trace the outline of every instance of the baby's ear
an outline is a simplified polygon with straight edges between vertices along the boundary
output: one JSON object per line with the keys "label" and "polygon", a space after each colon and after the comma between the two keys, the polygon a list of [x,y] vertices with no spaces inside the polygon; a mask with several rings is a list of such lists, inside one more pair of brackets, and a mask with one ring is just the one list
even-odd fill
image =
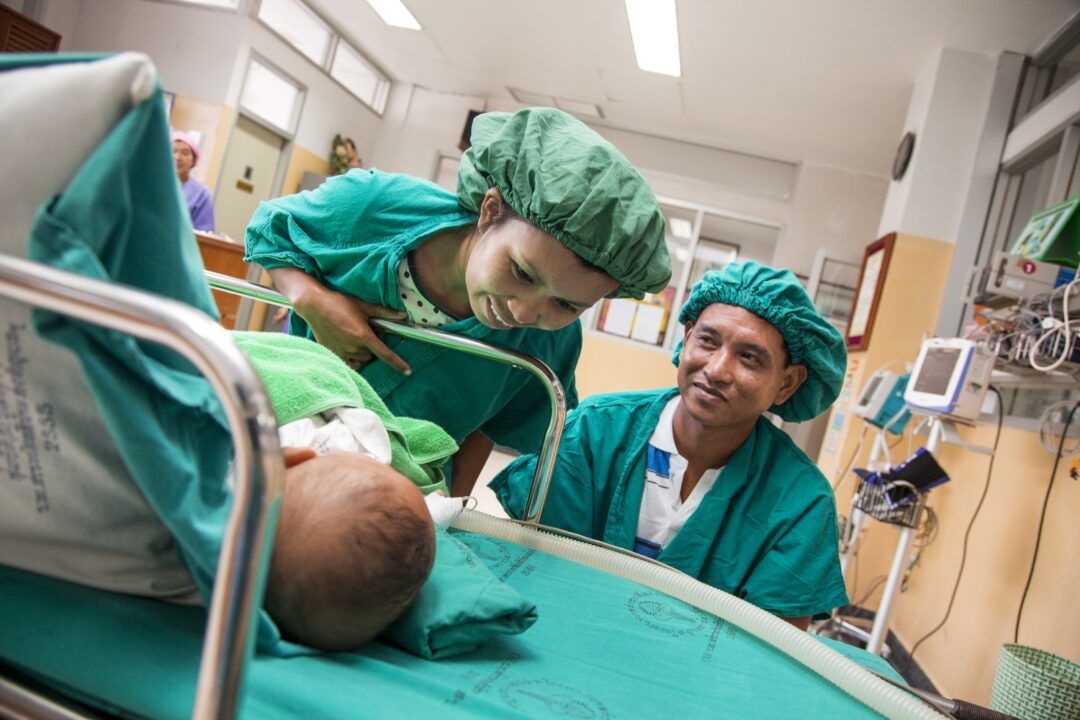
{"label": "baby's ear", "polygon": [[291,468],[313,458],[317,457],[317,453],[312,448],[292,447],[283,447],[283,452],[286,468]]}

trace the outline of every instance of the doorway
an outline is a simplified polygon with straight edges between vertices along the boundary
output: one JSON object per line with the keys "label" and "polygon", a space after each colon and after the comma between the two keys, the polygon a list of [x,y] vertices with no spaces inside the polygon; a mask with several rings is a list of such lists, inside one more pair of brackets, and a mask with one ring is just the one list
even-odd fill
{"label": "doorway", "polygon": [[243,115],[239,115],[226,151],[218,184],[215,208],[217,230],[243,244],[247,225],[260,202],[270,199],[275,193],[275,180],[278,175],[286,139]]}

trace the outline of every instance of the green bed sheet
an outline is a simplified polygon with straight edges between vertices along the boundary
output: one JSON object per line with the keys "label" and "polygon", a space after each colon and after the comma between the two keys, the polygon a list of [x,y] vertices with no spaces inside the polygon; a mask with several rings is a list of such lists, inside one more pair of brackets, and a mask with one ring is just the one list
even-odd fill
{"label": "green bed sheet", "polygon": [[[538,604],[539,621],[521,636],[496,639],[474,653],[439,661],[424,660],[384,643],[374,643],[355,654],[256,657],[249,671],[241,714],[244,718],[295,718],[506,717],[600,719],[605,718],[864,718],[878,715],[783,654],[722,620],[632,582],[506,542],[470,533],[454,532],[503,581]],[[190,714],[205,616],[202,608],[171,605],[99,591],[0,567],[0,660],[51,684],[113,713],[156,718],[185,718]],[[867,652],[836,644],[837,649],[869,667],[891,674],[885,662]]]}

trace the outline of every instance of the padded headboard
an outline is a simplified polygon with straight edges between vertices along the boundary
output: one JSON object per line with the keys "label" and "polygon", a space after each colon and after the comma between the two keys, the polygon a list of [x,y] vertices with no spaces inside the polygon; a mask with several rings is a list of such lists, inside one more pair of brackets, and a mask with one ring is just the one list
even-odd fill
{"label": "padded headboard", "polygon": [[[25,256],[27,240],[37,209],[64,188],[93,151],[133,105],[148,98],[155,88],[156,72],[147,57],[134,53],[126,53],[90,63],[82,62],[41,65],[37,63],[0,73],[0,137],[4,138],[4,172],[0,173],[0,206],[3,210],[4,222],[0,228],[0,252]],[[55,60],[56,56],[43,56],[43,60]]]}

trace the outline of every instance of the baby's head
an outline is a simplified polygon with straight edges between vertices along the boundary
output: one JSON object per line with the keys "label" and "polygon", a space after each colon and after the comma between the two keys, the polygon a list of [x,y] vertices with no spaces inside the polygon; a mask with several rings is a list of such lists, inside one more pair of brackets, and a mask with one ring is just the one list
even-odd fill
{"label": "baby's head", "polygon": [[434,557],[434,527],[418,487],[394,469],[375,460],[356,453],[333,453],[317,457],[306,456],[288,469],[267,585],[265,607],[287,639],[328,651],[351,650],[374,638],[412,603],[431,570]]}

